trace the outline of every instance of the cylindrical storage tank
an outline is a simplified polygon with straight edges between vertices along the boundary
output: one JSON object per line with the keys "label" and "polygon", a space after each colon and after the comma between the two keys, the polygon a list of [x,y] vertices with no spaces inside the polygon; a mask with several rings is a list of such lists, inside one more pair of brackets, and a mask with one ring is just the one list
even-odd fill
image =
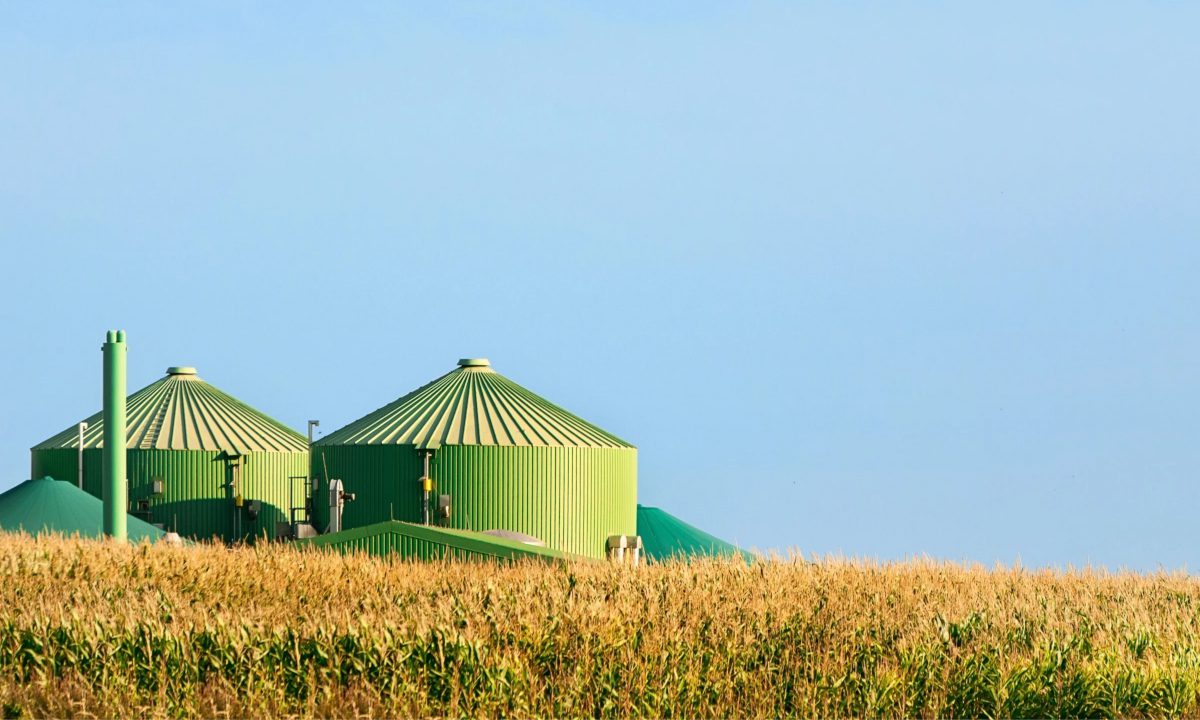
{"label": "cylindrical storage tank", "polygon": [[[485,359],[460,360],[457,369],[312,444],[312,475],[319,480],[313,506],[318,531],[329,526],[328,477],[342,480],[345,492],[357,497],[343,506],[342,528],[349,529],[391,519],[420,523],[424,517],[424,468],[427,458],[431,482],[428,521],[438,526],[478,531],[507,530],[537,537],[552,548],[591,557],[603,557],[608,536],[636,534],[637,452],[634,446],[534,394],[494,371]],[[451,505],[448,519],[438,511],[438,498],[448,494]]]}
{"label": "cylindrical storage tank", "polygon": [[[203,381],[192,367],[171,367],[164,378],[128,396],[126,468],[130,514],[192,538],[234,541],[276,536],[277,523],[289,523],[291,507],[303,507],[309,462],[308,443],[304,436]],[[31,467],[37,477],[48,476],[75,484],[79,465],[79,423],[31,448]],[[103,416],[99,413],[88,418],[83,438],[83,489],[100,498],[102,485]]]}

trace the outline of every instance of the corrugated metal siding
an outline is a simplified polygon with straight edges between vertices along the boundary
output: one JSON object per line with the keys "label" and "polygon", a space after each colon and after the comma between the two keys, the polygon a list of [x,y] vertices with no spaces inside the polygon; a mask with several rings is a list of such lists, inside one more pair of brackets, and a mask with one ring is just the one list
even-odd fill
{"label": "corrugated metal siding", "polygon": [[545,448],[466,446],[445,446],[434,454],[431,471],[436,493],[452,495],[453,508],[451,527],[478,531],[508,529],[539,537],[550,547],[590,557],[604,557],[604,541],[612,534],[636,534],[637,465],[635,448]]}
{"label": "corrugated metal siding", "polygon": [[451,547],[444,544],[396,533],[389,532],[327,544],[319,547],[340,552],[363,552],[377,556],[386,556],[395,555],[405,559],[436,560],[447,558],[476,560],[501,557],[497,555],[484,554]]}
{"label": "corrugated metal siding", "polygon": [[[197,451],[127,450],[130,510],[136,510],[138,499],[150,500],[151,522],[161,523],[187,537],[207,539],[215,535],[226,541],[234,541],[234,507],[228,487],[228,466],[222,453]],[[288,476],[305,476],[308,468],[308,453],[251,453],[245,457],[241,483],[243,498],[262,502],[258,519],[252,522],[241,509],[241,537],[275,537],[276,523],[286,521],[290,501]],[[32,451],[32,469],[36,472],[73,483],[76,479],[77,451],[73,449],[48,449]],[[102,468],[102,449],[84,449],[84,490],[101,498]],[[164,479],[164,495],[152,497],[152,482],[157,477]]]}
{"label": "corrugated metal siding", "polygon": [[343,516],[343,528],[348,529],[393,519],[413,522],[421,520],[421,499],[418,481],[423,469],[422,461],[412,446],[327,446],[314,444],[311,459],[312,477],[322,478],[314,503],[314,526],[323,532],[329,524],[327,477],[341,479],[346,492],[356,493],[358,499],[345,505]]}
{"label": "corrugated metal siding", "polygon": [[260,500],[262,504],[258,520],[253,524],[252,533],[258,538],[265,533],[269,539],[276,536],[276,522],[289,522],[289,508],[292,501],[300,506],[304,505],[304,481],[291,481],[290,477],[308,478],[310,457],[308,452],[284,453],[250,453],[243,477],[243,495],[248,499]]}
{"label": "corrugated metal siding", "polygon": [[[637,465],[635,448],[503,447],[469,445],[443,447],[434,453],[430,471],[435,483],[434,494],[452,495],[452,515],[448,527],[479,531],[504,528],[541,538],[549,547],[594,558],[603,557],[605,540],[612,534],[636,534]],[[313,446],[313,476],[325,478],[322,455],[330,477],[341,478],[347,492],[357,493],[357,500],[344,506],[343,527],[348,529],[392,519],[418,523],[421,515],[421,496],[418,481],[423,465],[414,446],[320,446]],[[324,529],[329,524],[324,481],[318,494],[318,529]]]}
{"label": "corrugated metal siding", "polygon": [[31,454],[31,478],[52,477],[57,480],[62,480],[76,483],[78,476],[77,451],[47,450],[33,450]]}

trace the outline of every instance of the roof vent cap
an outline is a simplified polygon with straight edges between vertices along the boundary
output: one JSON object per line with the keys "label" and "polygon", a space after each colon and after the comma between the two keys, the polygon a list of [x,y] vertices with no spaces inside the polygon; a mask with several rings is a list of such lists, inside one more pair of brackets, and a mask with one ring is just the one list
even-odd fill
{"label": "roof vent cap", "polygon": [[172,366],[167,369],[167,374],[172,376],[185,375],[191,375],[193,376],[197,374],[196,368],[188,366]]}
{"label": "roof vent cap", "polygon": [[484,358],[465,358],[458,360],[458,366],[463,367],[489,367],[490,363],[488,359]]}

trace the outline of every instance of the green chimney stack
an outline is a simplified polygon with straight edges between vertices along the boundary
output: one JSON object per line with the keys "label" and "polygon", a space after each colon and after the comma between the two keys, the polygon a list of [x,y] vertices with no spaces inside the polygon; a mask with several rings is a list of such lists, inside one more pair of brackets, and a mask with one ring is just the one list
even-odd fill
{"label": "green chimney stack", "polygon": [[126,383],[127,350],[124,331],[108,331],[103,348],[103,483],[102,490],[103,512],[103,530],[106,535],[124,543],[127,538],[127,515],[128,509],[126,467]]}

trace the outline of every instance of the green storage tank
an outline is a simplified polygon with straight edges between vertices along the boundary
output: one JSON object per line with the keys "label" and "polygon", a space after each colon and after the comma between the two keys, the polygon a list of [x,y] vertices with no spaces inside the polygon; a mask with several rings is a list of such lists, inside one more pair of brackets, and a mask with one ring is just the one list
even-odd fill
{"label": "green storage tank", "polygon": [[[309,462],[308,443],[304,436],[201,380],[192,367],[171,367],[164,378],[130,395],[127,400],[127,466],[129,509],[132,515],[188,537],[203,539],[217,537],[227,542],[276,535],[278,523],[288,523],[293,503],[302,507]],[[48,476],[75,484],[79,475],[79,429],[77,424],[31,448],[33,477]],[[100,498],[102,479],[103,419],[99,413],[86,419],[87,427],[83,434],[83,489]]]}
{"label": "green storage tank", "polygon": [[[329,527],[328,478],[341,479],[344,491],[357,496],[343,508],[343,530],[391,520],[421,523],[426,517],[437,526],[476,531],[507,530],[535,537],[551,548],[592,558],[604,558],[606,542],[611,535],[636,535],[637,448],[538,396],[494,371],[486,359],[465,359],[453,371],[313,443],[312,476],[319,481],[313,504],[318,531]],[[450,517],[443,517],[437,508],[439,496],[450,496]],[[423,476],[431,479],[428,501]]]}

